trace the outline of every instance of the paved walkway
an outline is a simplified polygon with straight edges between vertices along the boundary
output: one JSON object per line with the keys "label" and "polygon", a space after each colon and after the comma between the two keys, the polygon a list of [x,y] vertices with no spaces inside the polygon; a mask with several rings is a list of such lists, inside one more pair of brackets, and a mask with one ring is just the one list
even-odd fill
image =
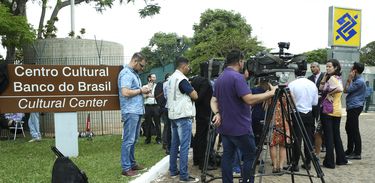
{"label": "paved walkway", "polygon": [[[373,153],[375,148],[375,112],[368,113],[362,113],[360,116],[360,129],[362,140],[362,160],[351,160],[353,164],[350,165],[338,166],[334,169],[329,169],[322,167],[322,171],[324,172],[324,178],[325,182],[330,183],[362,183],[375,182],[375,157]],[[263,181],[262,182],[268,183],[291,182],[291,176],[286,174],[280,176],[274,176],[274,175],[262,177]],[[344,149],[345,151],[346,147],[347,136],[345,131],[345,127],[346,115],[343,115],[341,122],[341,137],[343,141]],[[192,155],[190,155],[189,166],[189,172],[191,172],[191,175],[200,178],[201,173],[197,166],[192,166]],[[172,179],[170,177],[167,172],[167,174],[160,177],[153,182],[158,183],[163,183],[178,182],[178,178]],[[295,182],[309,182],[308,178],[305,176],[295,176]],[[271,173],[271,165],[269,157],[266,161],[266,173]],[[216,176],[220,176],[220,171],[219,170],[215,171],[209,171]],[[323,162],[324,153],[321,153],[320,158],[320,162]],[[317,178],[313,178],[313,182],[321,182],[321,180]],[[300,173],[307,173],[304,169],[300,168]],[[221,182],[221,180],[215,180],[211,182],[217,183]],[[312,169],[311,173],[316,175],[315,169]],[[256,182],[260,182],[260,178],[256,177]],[[207,176],[206,180],[211,178]],[[238,183],[238,179],[234,181]]]}

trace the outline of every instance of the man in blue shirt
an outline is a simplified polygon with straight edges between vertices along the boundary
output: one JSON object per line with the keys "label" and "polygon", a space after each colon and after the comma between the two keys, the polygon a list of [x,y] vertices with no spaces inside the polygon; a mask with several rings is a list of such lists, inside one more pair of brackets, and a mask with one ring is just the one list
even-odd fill
{"label": "man in blue shirt", "polygon": [[364,65],[361,63],[355,62],[353,65],[346,84],[344,90],[345,93],[347,93],[346,99],[346,103],[347,117],[345,128],[347,133],[347,149],[345,152],[347,156],[347,159],[361,159],[361,150],[362,152],[361,143],[361,138],[359,128],[359,116],[363,109],[365,99],[366,87],[365,82],[361,74],[364,70]]}
{"label": "man in blue shirt", "polygon": [[121,157],[122,175],[127,176],[137,176],[137,170],[141,170],[144,168],[142,166],[136,163],[134,154],[135,144],[139,135],[141,117],[144,113],[143,97],[142,94],[146,94],[150,93],[151,89],[146,86],[142,87],[138,72],[142,72],[146,64],[146,61],[144,57],[141,53],[135,53],[132,57],[130,63],[123,68],[119,74],[118,79],[119,96],[122,119],[124,123],[123,130],[123,135],[124,133],[121,149]]}
{"label": "man in blue shirt", "polygon": [[366,98],[366,103],[365,107],[364,112],[367,113],[369,106],[371,102],[371,97],[373,92],[373,88],[369,86],[369,81],[366,81],[366,96],[365,100]]}
{"label": "man in blue shirt", "polygon": [[214,115],[213,119],[214,125],[218,127],[217,131],[222,135],[223,152],[221,164],[222,172],[222,179],[223,183],[229,183],[233,182],[232,162],[236,148],[239,148],[241,152],[243,160],[243,169],[242,174],[243,182],[253,182],[255,177],[251,177],[251,167],[256,157],[256,148],[251,123],[251,118],[250,105],[259,103],[273,96],[277,87],[270,86],[272,89],[261,94],[252,94],[243,76],[240,72],[244,67],[244,54],[238,50],[233,50],[227,55],[226,62],[227,66],[215,82],[213,96],[211,99],[211,108]]}

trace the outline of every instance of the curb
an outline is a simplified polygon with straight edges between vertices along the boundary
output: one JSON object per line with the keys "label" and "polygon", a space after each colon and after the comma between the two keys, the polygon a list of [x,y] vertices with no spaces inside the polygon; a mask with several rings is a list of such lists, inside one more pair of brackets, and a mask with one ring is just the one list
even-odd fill
{"label": "curb", "polygon": [[139,177],[129,182],[132,183],[143,183],[150,182],[155,180],[159,177],[166,174],[168,170],[169,164],[169,156],[170,155],[166,156],[157,163],[146,172],[144,173]]}

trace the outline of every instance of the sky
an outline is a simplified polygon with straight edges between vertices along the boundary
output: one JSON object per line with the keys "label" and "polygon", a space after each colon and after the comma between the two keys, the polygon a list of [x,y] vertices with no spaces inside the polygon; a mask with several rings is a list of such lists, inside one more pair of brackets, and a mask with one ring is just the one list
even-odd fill
{"label": "sky", "polygon": [[[235,12],[241,14],[251,26],[253,30],[252,35],[257,37],[263,46],[270,48],[277,48],[277,43],[282,41],[291,43],[290,49],[287,51],[295,54],[316,49],[328,47],[328,11],[330,6],[358,9],[362,10],[362,21],[361,46],[365,46],[368,43],[375,40],[375,21],[371,19],[375,18],[375,1],[369,0],[155,0],[161,7],[160,14],[142,19],[137,12],[145,3],[141,0],[138,0],[134,3],[120,5],[117,0],[111,10],[109,7],[102,13],[95,11],[94,5],[77,5],[75,8],[75,32],[78,33],[81,28],[86,28],[86,33],[82,38],[110,41],[122,44],[124,48],[124,56],[127,57],[147,46],[154,33],[158,32],[175,33],[180,36],[184,35],[190,37],[194,36],[193,25],[198,24],[201,14],[208,9],[223,9]],[[60,38],[68,37],[68,34],[71,30],[71,18],[70,7],[66,7],[59,11],[59,20],[56,24],[58,31],[57,36]],[[34,1],[29,1],[27,5],[27,12],[28,20],[36,29],[39,22],[41,9],[39,4]],[[46,17],[50,17],[53,9],[48,8]],[[50,7],[54,6],[54,0],[47,5]],[[0,53],[4,53],[4,49],[0,47]]]}

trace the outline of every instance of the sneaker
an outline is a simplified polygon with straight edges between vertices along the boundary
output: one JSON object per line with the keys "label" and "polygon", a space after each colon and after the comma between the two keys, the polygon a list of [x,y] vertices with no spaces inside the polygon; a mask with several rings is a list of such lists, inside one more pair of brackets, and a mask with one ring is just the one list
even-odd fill
{"label": "sneaker", "polygon": [[199,182],[199,179],[197,178],[195,178],[191,176],[189,176],[188,179],[184,180],[180,180],[179,182],[183,182],[194,183]]}
{"label": "sneaker", "polygon": [[29,143],[37,141],[37,139],[33,139],[35,138],[32,139],[27,142],[31,142]]}
{"label": "sneaker", "polygon": [[237,175],[235,176],[240,175],[241,175],[241,171],[240,167],[233,167],[233,175]]}
{"label": "sneaker", "polygon": [[122,174],[124,176],[130,177],[137,176],[139,175],[137,171],[133,170],[129,170],[127,171],[123,171]]}
{"label": "sneaker", "polygon": [[145,170],[146,169],[143,165],[137,164],[131,168],[133,171],[136,170]]}
{"label": "sneaker", "polygon": [[180,173],[178,170],[177,173],[173,175],[171,173],[170,176],[172,179],[177,177]]}
{"label": "sneaker", "polygon": [[346,164],[346,165],[350,165],[353,164],[351,160],[350,162],[349,159]]}

